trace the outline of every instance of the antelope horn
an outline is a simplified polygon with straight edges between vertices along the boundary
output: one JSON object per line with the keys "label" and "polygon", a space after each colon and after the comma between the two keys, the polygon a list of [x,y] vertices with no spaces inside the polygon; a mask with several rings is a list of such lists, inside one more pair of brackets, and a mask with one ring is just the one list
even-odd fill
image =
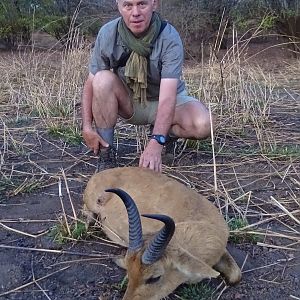
{"label": "antelope horn", "polygon": [[154,214],[144,214],[141,216],[145,217],[158,220],[164,223],[165,224],[163,228],[156,234],[144,252],[142,256],[142,263],[147,264],[152,264],[160,259],[162,256],[175,231],[175,224],[172,218],[168,216],[164,215]]}
{"label": "antelope horn", "polygon": [[143,245],[142,228],[141,221],[138,209],[133,199],[124,191],[120,189],[117,189],[113,188],[112,189],[108,189],[104,190],[107,192],[111,192],[116,194],[120,197],[124,204],[126,208],[128,216],[129,228],[129,241],[128,250],[134,252],[140,249]]}

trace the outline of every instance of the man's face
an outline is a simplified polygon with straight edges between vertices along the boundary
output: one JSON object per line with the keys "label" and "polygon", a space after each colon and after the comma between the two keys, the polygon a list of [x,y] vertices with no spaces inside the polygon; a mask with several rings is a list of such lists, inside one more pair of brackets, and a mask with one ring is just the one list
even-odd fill
{"label": "man's face", "polygon": [[117,2],[119,11],[126,25],[134,35],[138,37],[142,35],[149,27],[152,16],[153,11],[157,8],[157,0],[118,0]]}

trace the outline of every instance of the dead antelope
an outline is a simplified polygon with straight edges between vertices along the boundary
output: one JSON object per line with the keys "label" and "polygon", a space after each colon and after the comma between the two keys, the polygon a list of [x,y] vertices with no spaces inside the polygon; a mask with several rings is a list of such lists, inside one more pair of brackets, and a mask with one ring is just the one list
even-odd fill
{"label": "dead antelope", "polygon": [[[226,249],[228,234],[228,227],[222,216],[214,205],[195,191],[172,179],[165,175],[154,172],[148,169],[133,167],[125,167],[105,170],[92,176],[87,185],[84,194],[85,211],[90,222],[96,215],[100,217],[103,229],[109,238],[119,244],[128,247],[125,258],[116,261],[120,266],[127,269],[128,277],[128,285],[123,300],[157,300],[167,296],[181,284],[186,282],[195,283],[205,278],[217,277],[221,273],[230,285],[239,282],[241,275],[240,269]],[[139,212],[146,215],[141,220]],[[161,222],[165,223],[163,228]]]}

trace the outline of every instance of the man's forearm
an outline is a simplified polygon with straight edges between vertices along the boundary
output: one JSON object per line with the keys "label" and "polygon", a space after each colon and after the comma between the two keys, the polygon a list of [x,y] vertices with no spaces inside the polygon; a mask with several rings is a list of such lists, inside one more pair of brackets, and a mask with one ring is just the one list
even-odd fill
{"label": "man's forearm", "polygon": [[176,102],[177,88],[177,83],[178,83],[177,79],[162,79],[160,86],[160,91],[158,108],[155,122],[153,132],[154,134],[158,134],[167,135],[172,125],[174,118]]}
{"label": "man's forearm", "polygon": [[158,134],[167,135],[171,127],[174,116],[175,108],[175,99],[166,99],[160,103],[159,104],[155,122],[153,130],[153,134]]}

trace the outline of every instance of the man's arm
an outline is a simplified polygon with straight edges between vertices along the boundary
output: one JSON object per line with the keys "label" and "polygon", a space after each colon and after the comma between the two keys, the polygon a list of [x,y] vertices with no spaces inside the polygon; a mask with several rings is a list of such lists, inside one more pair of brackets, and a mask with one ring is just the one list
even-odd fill
{"label": "man's arm", "polygon": [[108,147],[108,145],[98,134],[92,127],[93,119],[92,107],[93,93],[92,80],[93,82],[94,74],[90,73],[84,85],[82,99],[82,134],[85,141],[88,147],[93,151],[95,155],[99,152],[100,146]]}
{"label": "man's arm", "polygon": [[160,86],[160,91],[158,107],[156,118],[153,131],[153,134],[158,134],[167,135],[172,124],[174,117],[175,107],[176,103],[177,89],[178,79],[162,79]]}
{"label": "man's arm", "polygon": [[89,73],[88,77],[84,85],[82,97],[82,121],[83,131],[91,130],[92,128],[93,117],[92,114],[92,102],[93,94],[92,83],[94,75],[90,73]]}
{"label": "man's arm", "polygon": [[[161,80],[160,89],[158,109],[154,126],[153,134],[158,134],[167,135],[172,124],[174,117],[175,108],[176,102],[177,88],[178,80],[171,78],[166,78]],[[144,151],[141,156],[139,166],[142,167],[147,167],[151,169],[156,171],[161,172],[161,157],[163,146],[159,144],[156,140],[150,138],[150,140]]]}

